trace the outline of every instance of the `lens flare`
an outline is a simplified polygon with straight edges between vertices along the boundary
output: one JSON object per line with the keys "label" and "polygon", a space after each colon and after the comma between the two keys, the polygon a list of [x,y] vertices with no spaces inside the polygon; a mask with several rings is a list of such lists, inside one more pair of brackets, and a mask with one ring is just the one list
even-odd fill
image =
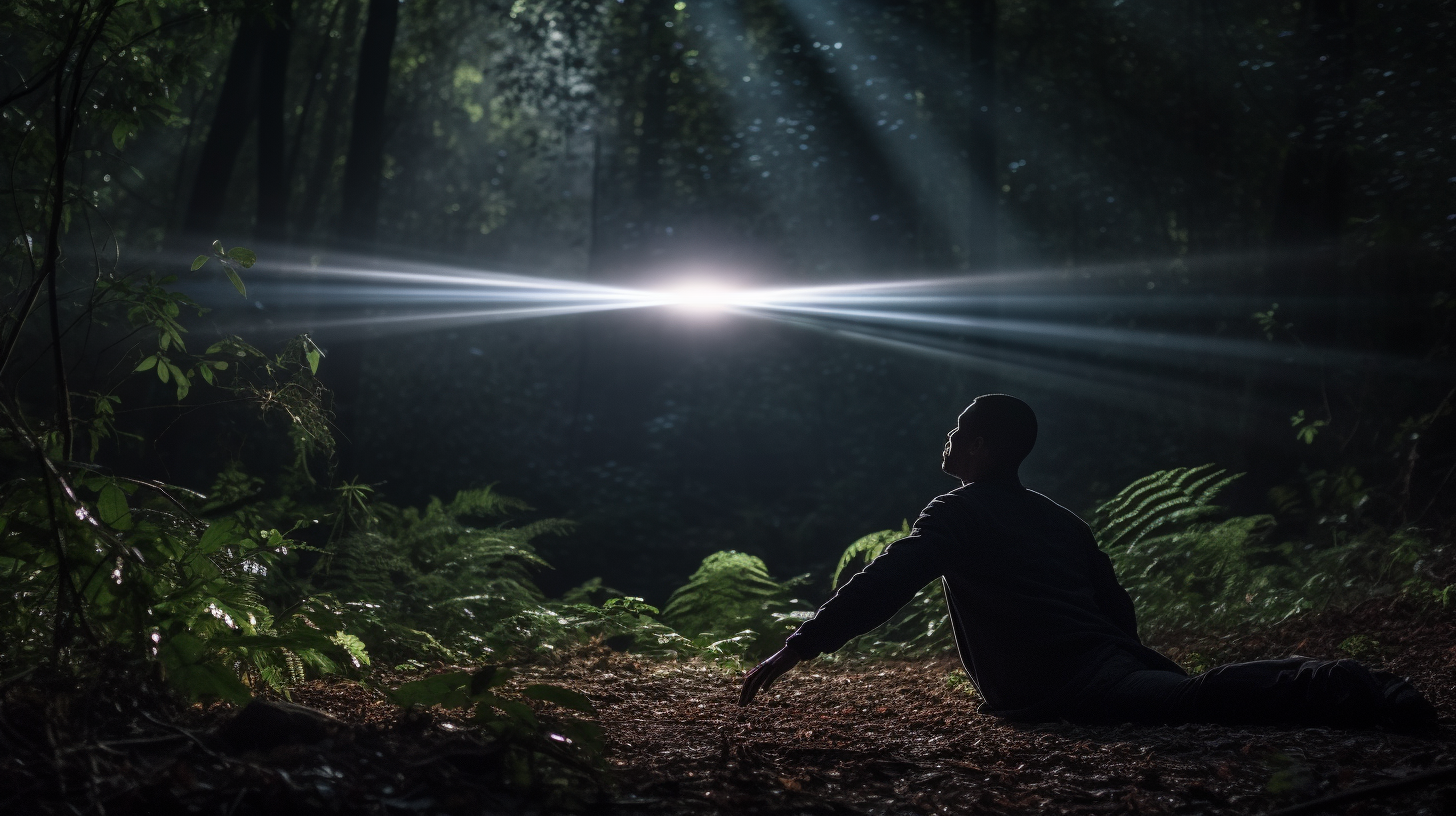
{"label": "lens flare", "polygon": [[663,294],[664,304],[692,311],[721,311],[739,304],[736,293],[719,284],[702,281],[695,281],[669,290]]}
{"label": "lens flare", "polygon": [[[259,265],[248,271],[249,304],[244,309],[226,281],[195,278],[191,294],[219,311],[218,329],[239,334],[312,332],[327,342],[509,321],[668,307],[699,319],[716,314],[759,319],[955,363],[984,372],[1118,404],[1218,404],[1253,380],[1275,374],[1288,383],[1317,389],[1331,371],[1376,368],[1387,374],[1423,379],[1456,377],[1449,364],[1356,350],[1266,340],[1255,319],[1270,306],[1265,296],[1183,294],[1149,289],[1147,262],[1071,270],[1017,270],[801,287],[743,288],[741,270],[688,266],[656,287],[642,288],[484,271],[439,263],[356,256],[307,256],[286,248],[266,248]],[[1212,279],[1250,268],[1249,258],[1231,257],[1178,260],[1185,275]],[[1311,316],[1339,313],[1337,301],[1281,299]],[[157,258],[164,265],[186,267],[187,259]],[[1237,292],[1236,279],[1225,278],[1218,288]]]}

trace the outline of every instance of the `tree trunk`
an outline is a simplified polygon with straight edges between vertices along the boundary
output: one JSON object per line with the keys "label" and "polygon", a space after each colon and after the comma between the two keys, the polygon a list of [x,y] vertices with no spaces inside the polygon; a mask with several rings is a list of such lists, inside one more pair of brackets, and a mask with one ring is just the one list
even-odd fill
{"label": "tree trunk", "polygon": [[370,0],[366,26],[360,50],[352,127],[343,180],[340,234],[342,238],[372,243],[377,225],[384,149],[384,117],[392,51],[398,24],[399,3],[395,0]]}
{"label": "tree trunk", "polygon": [[289,183],[286,172],[284,115],[287,65],[291,43],[292,0],[275,0],[275,18],[261,39],[259,53],[257,97],[258,101],[258,148],[256,229],[258,237],[273,240],[282,239],[286,230]]}
{"label": "tree trunk", "polygon": [[[347,104],[348,73],[336,66],[325,96],[313,160],[304,187],[303,201],[297,211],[298,217],[295,227],[295,236],[305,237],[312,236],[316,226],[323,219],[324,199],[333,179],[335,151],[340,140],[344,117],[340,113]],[[341,4],[347,2],[350,6],[345,16],[336,50],[342,58],[355,44],[361,15],[360,9],[355,0],[341,0]]]}
{"label": "tree trunk", "polygon": [[236,36],[215,113],[204,144],[194,180],[183,230],[188,233],[210,233],[215,230],[221,218],[227,187],[248,129],[256,113],[253,101],[256,90],[256,67],[268,25],[255,17],[243,21]]}
{"label": "tree trunk", "polygon": [[[384,117],[392,50],[397,29],[399,3],[395,0],[370,0],[367,20],[360,50],[352,127],[343,178],[340,235],[352,249],[364,249],[374,244],[381,192],[384,140]],[[365,345],[360,339],[332,343],[332,365],[326,381],[334,391],[335,424],[344,442],[339,448],[337,472],[342,478],[353,478],[359,473],[356,453],[360,381]]]}

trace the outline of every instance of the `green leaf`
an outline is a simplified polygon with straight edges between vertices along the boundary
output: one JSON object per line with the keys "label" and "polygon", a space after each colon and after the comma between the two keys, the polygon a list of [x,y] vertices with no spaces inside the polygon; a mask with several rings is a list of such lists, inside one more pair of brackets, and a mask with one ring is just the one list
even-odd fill
{"label": "green leaf", "polygon": [[127,122],[123,122],[118,124],[114,127],[111,135],[114,146],[119,150],[123,148],[127,139],[133,132],[134,124]]}
{"label": "green leaf", "polygon": [[249,249],[241,247],[235,247],[228,251],[227,255],[245,268],[251,268],[256,262],[256,256],[255,252]]}
{"label": "green leaf", "polygon": [[198,551],[205,554],[215,552],[228,544],[243,538],[243,534],[235,522],[230,519],[225,519],[211,523],[198,542]]}
{"label": "green leaf", "polygon": [[136,372],[140,372],[149,370],[156,366],[158,362],[158,358],[157,355],[151,355],[140,362],[134,370]]}
{"label": "green leaf", "polygon": [[400,706],[420,705],[428,708],[437,705],[443,708],[461,708],[470,704],[472,695],[468,692],[472,676],[466,672],[460,671],[439,674],[404,684],[398,688],[386,693],[389,698]]}
{"label": "green leaf", "polygon": [[203,641],[194,635],[186,632],[180,632],[163,638],[160,648],[160,658],[172,667],[183,665],[199,663],[206,654],[207,649]]}
{"label": "green leaf", "polygon": [[470,689],[471,693],[475,695],[483,694],[490,689],[503,685],[514,675],[513,671],[507,667],[497,666],[485,666],[472,673]]}
{"label": "green leaf", "polygon": [[214,378],[213,369],[209,366],[204,364],[198,368],[198,372],[205,381],[209,384],[213,384]]}
{"label": "green leaf", "polygon": [[312,349],[305,354],[306,358],[312,373],[316,375],[321,357],[321,353],[316,349]]}
{"label": "green leaf", "polygon": [[97,504],[98,513],[103,522],[119,530],[126,530],[132,527],[131,515],[124,492],[114,484],[107,484],[100,492]]}
{"label": "green leaf", "polygon": [[356,665],[368,666],[370,661],[364,642],[356,636],[339,630],[331,639],[337,645],[343,649],[356,661]]}
{"label": "green leaf", "polygon": [[220,242],[215,240],[212,245],[212,249],[215,254],[219,256],[225,256],[226,252],[223,246]]}
{"label": "green leaf", "polygon": [[205,265],[209,259],[209,256],[205,255],[199,255],[194,260],[191,266],[191,271],[197,271]]}
{"label": "green leaf", "polygon": [[241,705],[251,700],[252,696],[246,685],[230,670],[222,666],[189,664],[179,666],[168,672],[167,679],[175,687],[191,699],[206,698],[215,698]]}
{"label": "green leaf", "polygon": [[525,688],[522,693],[529,698],[553,703],[557,705],[587,714],[595,714],[595,709],[589,698],[578,692],[560,686],[548,684],[534,684]]}
{"label": "green leaf", "polygon": [[239,294],[246,298],[246,289],[244,284],[240,277],[235,270],[229,267],[225,267],[225,273]]}
{"label": "green leaf", "polygon": [[159,378],[162,383],[169,383],[171,375],[170,370],[170,364],[164,362],[157,365],[156,368]]}
{"label": "green leaf", "polygon": [[488,707],[499,711],[505,715],[517,725],[533,731],[538,728],[538,721],[534,713],[529,706],[518,701],[505,699],[490,695],[478,704],[476,710],[476,719],[480,721],[487,721],[491,719]]}
{"label": "green leaf", "polygon": [[190,380],[181,368],[169,362],[165,364],[171,369],[177,390],[177,399],[180,401],[186,397],[191,385]]}

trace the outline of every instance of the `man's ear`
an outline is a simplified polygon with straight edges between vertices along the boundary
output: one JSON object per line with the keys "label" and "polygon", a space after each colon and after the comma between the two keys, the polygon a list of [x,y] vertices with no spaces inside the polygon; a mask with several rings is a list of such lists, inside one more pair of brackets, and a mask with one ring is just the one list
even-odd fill
{"label": "man's ear", "polygon": [[969,453],[979,456],[984,454],[986,447],[984,437],[978,436],[972,439],[969,448]]}

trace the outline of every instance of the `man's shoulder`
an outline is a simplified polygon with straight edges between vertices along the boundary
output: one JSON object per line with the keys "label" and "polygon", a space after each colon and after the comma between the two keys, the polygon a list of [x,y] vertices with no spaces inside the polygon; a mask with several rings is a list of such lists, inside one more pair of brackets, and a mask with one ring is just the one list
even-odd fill
{"label": "man's shoulder", "polygon": [[1041,511],[1055,514],[1084,527],[1086,522],[1072,511],[1044,494],[1021,485],[968,483],[931,501],[931,508],[938,504],[955,507],[969,511],[977,507],[1005,506],[1008,501],[1018,503],[1023,507],[1030,505],[1038,507]]}

